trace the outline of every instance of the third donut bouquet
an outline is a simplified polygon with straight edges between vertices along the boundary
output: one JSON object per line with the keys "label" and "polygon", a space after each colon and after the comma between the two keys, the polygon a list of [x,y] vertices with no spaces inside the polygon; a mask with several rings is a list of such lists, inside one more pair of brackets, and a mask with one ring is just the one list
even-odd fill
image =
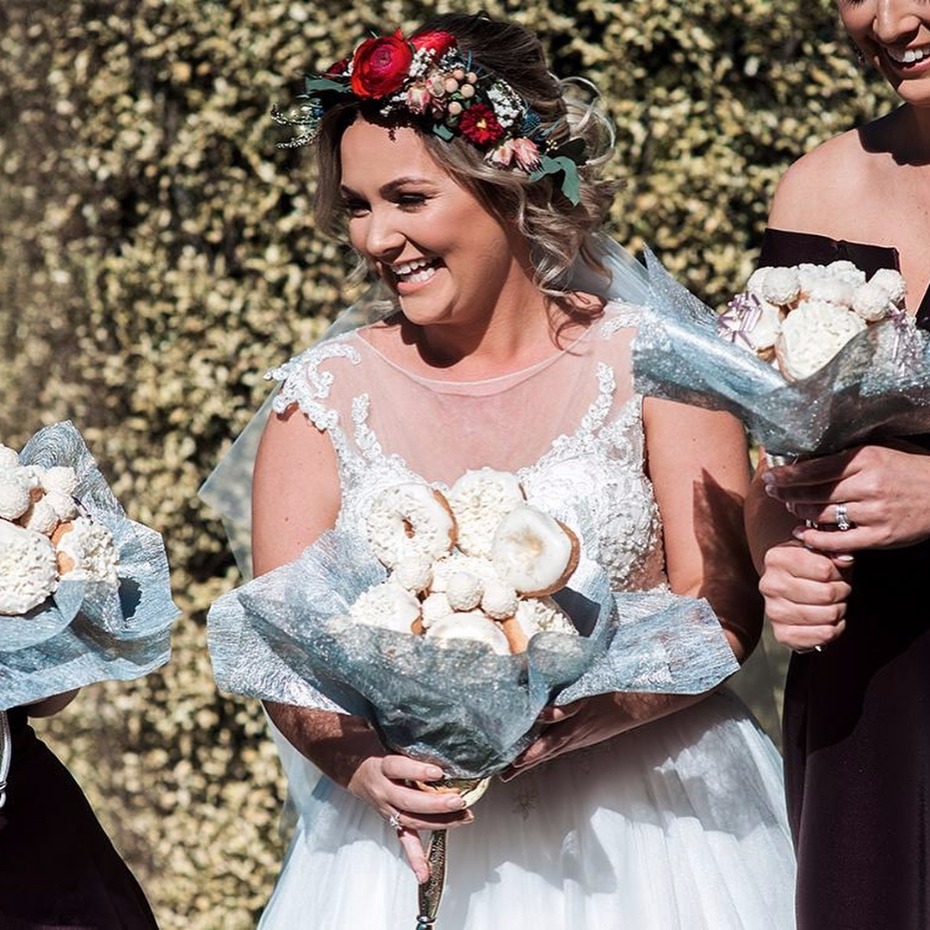
{"label": "third donut bouquet", "polygon": [[930,429],[930,334],[916,327],[904,307],[905,285],[899,272],[881,268],[870,277],[849,261],[758,269],[722,314],[704,304],[669,276],[651,253],[647,253],[650,294],[633,349],[634,387],[642,394],[730,412],[742,420],[754,440],[771,453],[787,455],[828,453],[885,437],[927,433]]}

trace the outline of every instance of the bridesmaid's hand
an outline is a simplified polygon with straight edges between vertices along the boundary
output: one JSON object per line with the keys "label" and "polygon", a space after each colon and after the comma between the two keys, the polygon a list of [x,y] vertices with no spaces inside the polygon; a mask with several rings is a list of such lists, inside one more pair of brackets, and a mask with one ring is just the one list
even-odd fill
{"label": "bridesmaid's hand", "polygon": [[551,760],[561,755],[605,740],[628,728],[626,717],[619,712],[615,693],[609,692],[580,700],[561,707],[552,706],[544,708],[538,719],[541,729],[540,735],[511,765],[501,776],[506,781],[540,764]]}
{"label": "bridesmaid's hand", "polygon": [[849,579],[853,564],[848,557],[833,557],[828,554],[806,548],[798,542],[787,542],[769,549],[765,557],[765,565],[759,587],[765,599],[765,611],[777,641],[796,651],[805,652],[826,645],[841,635],[845,629],[846,603],[851,591]]}
{"label": "bridesmaid's hand", "polygon": [[370,805],[390,824],[394,826],[403,852],[419,883],[425,882],[429,876],[426,854],[418,830],[442,830],[470,823],[475,818],[470,810],[465,810],[463,798],[454,793],[425,791],[413,786],[413,782],[432,782],[441,779],[444,773],[438,766],[417,761],[401,755],[370,756],[358,766],[347,785],[347,790]]}
{"label": "bridesmaid's hand", "polygon": [[[800,526],[795,532],[795,537],[808,547],[833,554],[865,549],[909,546],[930,537],[930,453],[914,445],[899,441],[885,446],[871,445],[857,447],[832,455],[817,457],[770,469],[762,477],[768,494],[786,505],[799,520],[816,522],[817,527]],[[839,529],[844,513],[849,526],[844,532]]]}

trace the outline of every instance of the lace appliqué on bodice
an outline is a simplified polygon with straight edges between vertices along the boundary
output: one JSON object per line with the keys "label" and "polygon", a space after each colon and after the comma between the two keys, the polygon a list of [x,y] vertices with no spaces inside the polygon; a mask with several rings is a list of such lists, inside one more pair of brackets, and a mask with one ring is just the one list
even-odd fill
{"label": "lace appliqu\u00e9 on bodice", "polygon": [[[645,442],[642,419],[642,398],[636,394],[624,403],[616,404],[617,374],[612,366],[601,360],[584,373],[597,381],[596,396],[573,432],[556,436],[541,458],[516,470],[529,502],[553,514],[580,533],[584,552],[607,571],[616,589],[637,590],[653,588],[666,582],[660,520],[651,484],[644,472]],[[349,334],[310,349],[268,375],[284,383],[274,405],[280,413],[295,403],[319,429],[329,433],[339,465],[342,500],[337,526],[361,533],[372,499],[384,489],[399,482],[425,480],[398,454],[387,454],[369,423],[373,396],[378,397],[376,384],[366,385],[364,377],[352,381],[369,388],[335,400],[339,365],[363,368],[366,363],[356,341],[358,334]],[[621,313],[600,324],[598,338],[608,339],[630,320]],[[440,482],[432,482],[442,490],[447,486]]]}

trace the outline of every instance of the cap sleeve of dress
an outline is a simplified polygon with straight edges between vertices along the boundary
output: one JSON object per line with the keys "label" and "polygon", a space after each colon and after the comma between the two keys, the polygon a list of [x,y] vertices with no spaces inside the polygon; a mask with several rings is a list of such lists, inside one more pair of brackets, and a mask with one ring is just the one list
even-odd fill
{"label": "cap sleeve of dress", "polygon": [[278,413],[283,413],[295,404],[320,431],[333,431],[340,427],[342,418],[338,407],[332,404],[330,395],[340,369],[350,369],[360,364],[361,358],[352,333],[314,346],[293,357],[286,363],[269,371],[267,377],[279,383],[280,388],[273,402],[273,410]]}

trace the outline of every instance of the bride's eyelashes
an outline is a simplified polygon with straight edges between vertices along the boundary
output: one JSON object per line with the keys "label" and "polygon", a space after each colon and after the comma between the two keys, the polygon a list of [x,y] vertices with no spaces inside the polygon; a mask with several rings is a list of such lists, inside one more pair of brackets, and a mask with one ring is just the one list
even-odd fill
{"label": "bride's eyelashes", "polygon": [[404,210],[414,210],[426,204],[429,198],[426,194],[418,193],[405,193],[403,194],[398,194],[395,199],[395,203]]}

